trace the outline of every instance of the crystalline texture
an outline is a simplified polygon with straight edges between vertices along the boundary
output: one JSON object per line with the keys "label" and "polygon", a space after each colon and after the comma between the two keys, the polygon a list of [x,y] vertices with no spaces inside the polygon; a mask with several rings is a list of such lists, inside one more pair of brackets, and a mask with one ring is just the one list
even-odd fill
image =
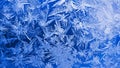
{"label": "crystalline texture", "polygon": [[0,68],[119,68],[120,66],[120,0],[0,0]]}

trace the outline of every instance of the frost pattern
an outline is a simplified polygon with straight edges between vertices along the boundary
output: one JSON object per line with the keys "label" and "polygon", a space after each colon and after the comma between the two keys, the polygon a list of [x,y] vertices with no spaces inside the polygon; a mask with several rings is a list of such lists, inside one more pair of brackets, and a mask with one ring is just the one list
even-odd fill
{"label": "frost pattern", "polygon": [[120,68],[120,0],[0,0],[0,68]]}

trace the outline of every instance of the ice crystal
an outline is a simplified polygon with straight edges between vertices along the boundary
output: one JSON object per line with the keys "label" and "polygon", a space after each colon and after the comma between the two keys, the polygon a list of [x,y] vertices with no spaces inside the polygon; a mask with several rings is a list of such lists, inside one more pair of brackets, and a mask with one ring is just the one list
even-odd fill
{"label": "ice crystal", "polygon": [[120,68],[120,0],[0,0],[0,68]]}

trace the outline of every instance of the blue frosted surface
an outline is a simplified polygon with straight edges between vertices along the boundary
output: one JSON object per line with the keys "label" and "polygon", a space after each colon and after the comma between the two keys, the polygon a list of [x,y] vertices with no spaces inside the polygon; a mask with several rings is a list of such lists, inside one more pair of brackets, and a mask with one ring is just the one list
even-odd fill
{"label": "blue frosted surface", "polygon": [[0,0],[0,68],[120,68],[120,0]]}

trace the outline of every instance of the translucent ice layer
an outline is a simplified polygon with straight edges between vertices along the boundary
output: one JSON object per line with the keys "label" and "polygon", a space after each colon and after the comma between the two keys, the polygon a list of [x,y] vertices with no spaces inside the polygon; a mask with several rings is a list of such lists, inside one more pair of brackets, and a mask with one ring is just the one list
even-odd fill
{"label": "translucent ice layer", "polygon": [[120,0],[0,0],[0,68],[120,68]]}

